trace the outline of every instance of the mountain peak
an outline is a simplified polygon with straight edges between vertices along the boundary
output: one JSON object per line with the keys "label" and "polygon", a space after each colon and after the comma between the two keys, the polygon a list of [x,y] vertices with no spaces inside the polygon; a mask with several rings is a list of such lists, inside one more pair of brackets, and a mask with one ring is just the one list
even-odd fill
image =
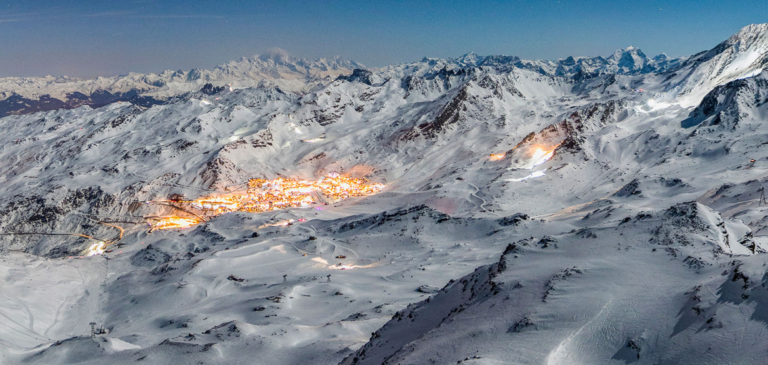
{"label": "mountain peak", "polygon": [[289,54],[286,50],[276,47],[268,49],[265,53],[254,56],[263,61],[273,61],[276,63],[284,63],[291,58]]}
{"label": "mountain peak", "polygon": [[643,58],[647,58],[645,54],[638,47],[629,46],[628,47],[616,50],[612,55],[607,58],[607,60],[619,60],[623,57],[625,57],[628,55],[635,56]]}
{"label": "mountain peak", "polygon": [[745,27],[710,50],[696,55],[687,62],[692,65],[697,65],[712,61],[714,72],[709,72],[706,79],[720,83],[754,75],[760,72],[768,63],[768,24],[753,24]]}
{"label": "mountain peak", "polygon": [[737,52],[741,52],[754,51],[764,53],[768,50],[768,24],[753,24],[743,28],[739,31],[710,51],[711,52],[718,53],[730,48]]}
{"label": "mountain peak", "polygon": [[463,64],[473,66],[478,64],[484,57],[479,56],[479,55],[474,52],[470,52],[461,56],[454,61],[456,61]]}
{"label": "mountain peak", "polygon": [[745,27],[740,30],[729,38],[725,43],[731,44],[735,44],[741,42],[747,42],[751,43],[755,41],[763,39],[768,38],[768,23],[764,23],[762,24],[752,24]]}

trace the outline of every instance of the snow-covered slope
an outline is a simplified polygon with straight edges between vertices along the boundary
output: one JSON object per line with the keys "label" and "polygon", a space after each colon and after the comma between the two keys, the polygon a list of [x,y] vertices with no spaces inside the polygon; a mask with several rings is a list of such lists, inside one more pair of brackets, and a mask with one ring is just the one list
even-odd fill
{"label": "snow-covered slope", "polygon": [[[536,236],[509,243],[498,262],[481,268],[447,286],[434,296],[395,314],[390,322],[372,335],[369,343],[345,360],[343,364],[409,364],[438,363],[499,364],[691,363],[708,364],[761,362],[760,355],[768,346],[759,336],[764,329],[762,303],[767,291],[759,281],[765,274],[764,259],[751,255],[732,239],[730,246],[718,227],[723,222],[717,213],[695,202],[678,204],[663,211],[606,220],[597,225],[584,224],[573,215],[560,229],[574,228],[555,235]],[[740,336],[723,336],[730,333]]]}
{"label": "snow-covered slope", "polygon": [[691,56],[677,69],[659,76],[664,76],[663,85],[663,91],[667,100],[673,100],[685,107],[696,106],[704,95],[705,95],[716,86],[724,84],[734,80],[750,77],[759,74],[767,64],[766,52],[768,51],[768,24],[759,24],[745,27],[739,32],[710,50]]}
{"label": "snow-covered slope", "polygon": [[[0,292],[0,361],[11,363],[246,363],[299,364],[545,363],[552,364],[636,363],[759,363],[767,345],[759,335],[765,328],[762,282],[768,257],[768,207],[760,203],[761,187],[768,183],[768,128],[764,128],[765,76],[755,62],[741,66],[745,53],[760,52],[766,26],[750,26],[709,52],[684,61],[645,57],[638,49],[625,49],[606,59],[563,60],[551,63],[469,54],[453,60],[430,59],[373,70],[358,69],[298,95],[280,87],[207,88],[178,95],[150,108],[126,102],[0,118],[0,153],[0,270],[7,289]],[[323,205],[269,212],[223,214],[184,230],[151,231],[146,219],[179,212],[165,206],[135,202],[188,199],[242,190],[250,178],[296,177],[313,180],[334,172],[365,176],[386,186],[380,193]],[[117,241],[105,255],[80,258],[96,239]],[[109,332],[89,338],[91,320]],[[82,234],[91,237],[38,235],[28,233]]]}
{"label": "snow-covered slope", "polygon": [[707,94],[698,107],[694,109],[689,119],[683,122],[683,127],[692,127],[704,123],[703,126],[719,126],[723,129],[733,131],[743,126],[742,123],[755,122],[753,128],[759,128],[766,116],[766,110],[765,103],[768,98],[768,74],[764,71],[754,77],[745,78],[730,82],[724,85],[717,86],[714,90]]}

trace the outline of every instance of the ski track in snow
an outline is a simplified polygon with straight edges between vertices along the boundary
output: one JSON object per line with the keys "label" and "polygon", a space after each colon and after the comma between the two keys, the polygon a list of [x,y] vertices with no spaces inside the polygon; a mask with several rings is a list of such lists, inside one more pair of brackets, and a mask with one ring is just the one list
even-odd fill
{"label": "ski track in snow", "polygon": [[613,301],[612,297],[601,309],[598,313],[594,316],[576,331],[561,342],[557,346],[550,354],[547,358],[547,365],[554,365],[570,363],[569,359],[571,350],[567,349],[571,341],[583,331],[590,326],[593,322],[601,317],[603,313]]}

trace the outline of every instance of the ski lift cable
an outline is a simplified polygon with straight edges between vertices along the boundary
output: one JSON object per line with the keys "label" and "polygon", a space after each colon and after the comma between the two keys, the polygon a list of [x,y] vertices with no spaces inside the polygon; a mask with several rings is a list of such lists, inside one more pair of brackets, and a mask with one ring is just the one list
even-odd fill
{"label": "ski lift cable", "polygon": [[[115,224],[113,223],[132,224],[144,224],[144,222],[123,221],[119,220],[113,220],[109,218],[102,218],[91,214],[83,213],[72,213],[75,214],[79,214],[84,216],[99,223],[108,223]],[[132,215],[129,217],[136,218],[142,218],[144,217],[138,216],[132,216]]]}
{"label": "ski lift cable", "polygon": [[155,204],[167,206],[184,212],[192,215],[198,218],[202,221],[207,221],[207,219],[195,213],[183,208],[170,203],[158,202]]}
{"label": "ski lift cable", "polygon": [[74,236],[81,237],[97,241],[103,241],[98,239],[84,234],[74,233],[53,233],[31,232],[4,232],[0,234],[1,235],[37,235],[60,236]]}
{"label": "ski lift cable", "polygon": [[[33,333],[34,335],[22,331],[16,328],[15,328],[4,322],[0,322],[0,324],[4,325],[8,328],[23,335],[33,338],[37,340],[46,340],[50,341],[51,339],[32,330],[25,327],[7,316],[3,314],[1,315],[13,323],[23,328],[29,332]],[[36,336],[41,336],[42,338],[38,337]]]}
{"label": "ski lift cable", "polygon": [[[206,221],[208,220],[204,217],[191,211],[171,203],[171,200],[163,200],[159,201],[149,201],[145,202],[137,201],[131,203],[129,207],[129,211],[134,212],[144,205],[147,204],[163,205],[186,213],[194,216],[202,221]],[[156,219],[155,217],[149,216],[144,216],[143,219]]]}

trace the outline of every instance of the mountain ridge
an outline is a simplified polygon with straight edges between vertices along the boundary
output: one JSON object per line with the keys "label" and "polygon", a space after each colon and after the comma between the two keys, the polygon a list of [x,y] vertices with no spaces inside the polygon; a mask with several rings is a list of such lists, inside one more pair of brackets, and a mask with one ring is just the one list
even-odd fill
{"label": "mountain ridge", "polygon": [[12,114],[26,114],[32,112],[77,107],[81,105],[88,105],[96,107],[119,101],[128,101],[145,106],[161,104],[171,98],[187,92],[196,91],[209,82],[214,86],[230,86],[235,88],[250,87],[279,87],[290,92],[306,92],[315,87],[324,85],[340,75],[349,73],[355,68],[365,68],[361,64],[338,57],[310,60],[292,57],[283,51],[243,58],[220,65],[208,70],[204,69],[180,70],[146,74],[130,72],[126,75],[88,79],[71,78],[66,76],[26,77],[16,77],[0,78],[0,116]]}
{"label": "mountain ridge", "polygon": [[[366,69],[364,65],[338,57],[310,60],[291,57],[284,50],[277,51],[231,61],[210,69],[172,70],[146,74],[131,72],[125,75],[87,79],[64,76],[24,77],[12,77],[0,78],[0,116],[89,105],[96,107],[119,101],[128,101],[145,106],[160,104],[172,97],[188,92],[199,90],[206,82],[216,86],[222,86],[234,83],[234,87],[266,87],[277,86],[290,92],[306,92],[338,77],[349,74],[355,69]],[[638,49],[631,47],[617,51],[607,59],[602,57],[570,57],[556,61],[524,60],[518,57],[501,55],[481,56],[471,52],[457,58],[439,59],[424,58],[428,63],[453,64],[461,67],[496,66],[505,65],[535,70],[544,74],[569,77],[582,73],[593,75],[614,73],[619,74],[663,72],[682,62],[684,58],[670,59],[662,55],[649,59]],[[618,66],[620,60],[614,57],[641,62],[642,66]]]}

